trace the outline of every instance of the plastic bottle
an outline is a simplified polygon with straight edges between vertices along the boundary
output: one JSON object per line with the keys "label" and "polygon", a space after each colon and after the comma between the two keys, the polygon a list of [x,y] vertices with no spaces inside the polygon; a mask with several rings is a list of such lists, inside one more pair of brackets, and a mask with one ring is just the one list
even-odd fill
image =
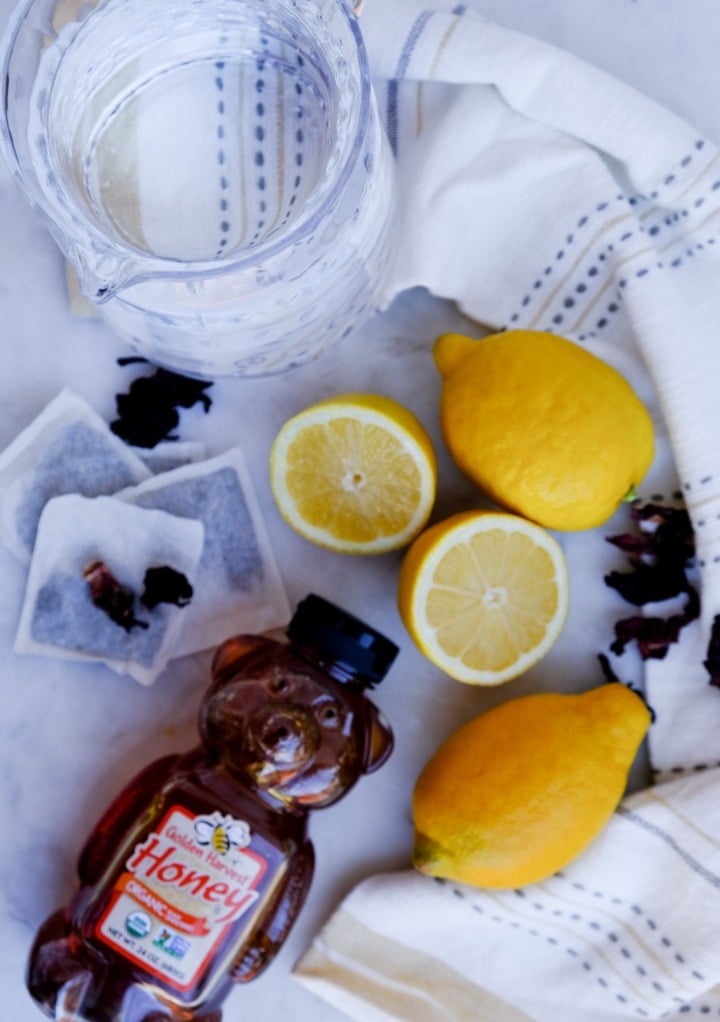
{"label": "plastic bottle", "polygon": [[307,811],[337,802],[363,774],[379,768],[392,750],[392,731],[363,690],[381,680],[398,652],[396,645],[352,616],[312,594],[300,603],[288,628],[288,644],[263,636],[241,636],[225,641],[213,657],[211,685],[200,708],[201,744],[186,754],[161,758],[142,771],[110,806],[88,839],[78,864],[80,887],[68,906],[55,912],[40,928],[30,954],[27,982],[32,995],[48,1015],[64,1022],[220,1022],[222,1003],[234,984],[254,979],[281,947],[303,903],[311,881],[315,854],[307,835]]}

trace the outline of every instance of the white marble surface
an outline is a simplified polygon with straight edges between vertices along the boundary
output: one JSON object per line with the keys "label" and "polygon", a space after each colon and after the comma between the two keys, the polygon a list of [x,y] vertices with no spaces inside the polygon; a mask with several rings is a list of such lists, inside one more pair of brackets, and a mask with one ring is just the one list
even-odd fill
{"label": "white marble surface", "polygon": [[[316,549],[287,529],[274,506],[268,486],[267,458],[271,440],[286,417],[319,398],[347,390],[378,391],[405,402],[421,418],[435,440],[440,460],[440,491],[434,518],[479,504],[479,495],[461,478],[442,448],[437,421],[439,382],[428,351],[436,335],[451,328],[474,330],[450,305],[412,291],[350,341],[311,364],[282,377],[215,384],[210,415],[197,408],[182,414],[181,437],[205,442],[210,456],[242,444],[292,604],[313,588],[382,629],[402,647],[400,657],[375,697],[395,727],[397,748],[385,768],[360,784],[342,803],[310,819],[318,866],[311,894],[290,939],[271,969],[253,984],[232,993],[224,1018],[339,1022],[339,1014],[301,989],[291,978],[291,966],[345,893],[359,880],[377,871],[407,868],[411,836],[409,801],[414,776],[441,740],[465,719],[502,698],[541,688],[581,688],[599,678],[595,655],[608,644],[613,622],[625,609],[601,581],[614,556],[600,532],[589,537],[562,536],[574,584],[571,616],[561,640],[548,658],[524,678],[496,691],[482,692],[449,680],[422,659],[407,639],[394,604],[400,554],[356,560]],[[74,888],[74,860],[88,830],[108,801],[141,765],[168,751],[185,749],[195,742],[195,713],[208,678],[208,654],[174,661],[150,690],[101,667],[11,653],[25,581],[25,570],[0,549],[0,819],[4,839],[0,845],[0,987],[3,1018],[26,1022],[42,1017],[24,990],[23,968],[34,929]],[[117,368],[115,358],[128,352],[98,321],[73,319],[67,311],[62,260],[41,223],[0,166],[0,448],[4,448],[64,385],[74,389],[108,420],[114,415],[114,393],[124,390],[134,371]],[[490,0],[478,6],[501,23],[532,32],[596,62],[665,103],[718,142],[720,133],[716,55],[720,38],[720,17],[715,0],[543,0]],[[4,25],[11,8],[10,0],[0,0],[0,19]],[[633,783],[641,785],[646,777],[640,762]]]}

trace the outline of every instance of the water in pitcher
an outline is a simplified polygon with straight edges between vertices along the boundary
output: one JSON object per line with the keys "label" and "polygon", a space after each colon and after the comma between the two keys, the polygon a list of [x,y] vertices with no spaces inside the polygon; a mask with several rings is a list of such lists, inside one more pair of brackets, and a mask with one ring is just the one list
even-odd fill
{"label": "water in pitcher", "polygon": [[[280,231],[287,231],[309,215],[338,141],[326,68],[254,18],[248,23],[247,8],[240,4],[241,19],[222,33],[213,27],[189,39],[172,30],[155,46],[102,75],[102,87],[96,90],[89,75],[87,98],[62,89],[62,76],[76,75],[73,64],[61,65],[56,90],[60,96],[52,118],[70,130],[58,132],[57,157],[87,214],[105,230],[147,254],[171,259],[212,261],[263,245]],[[93,52],[102,52],[103,40],[92,39]]]}
{"label": "water in pitcher", "polygon": [[345,0],[270,0],[262,5],[245,0],[104,0],[80,9],[41,48],[26,112],[27,153],[14,143],[23,118],[10,110],[7,128],[23,185],[52,221],[55,235],[78,271],[84,289],[113,327],[144,353],[177,369],[213,374],[273,371],[303,361],[362,321],[377,304],[387,279],[394,248],[395,197],[392,161],[376,114],[361,38]]}

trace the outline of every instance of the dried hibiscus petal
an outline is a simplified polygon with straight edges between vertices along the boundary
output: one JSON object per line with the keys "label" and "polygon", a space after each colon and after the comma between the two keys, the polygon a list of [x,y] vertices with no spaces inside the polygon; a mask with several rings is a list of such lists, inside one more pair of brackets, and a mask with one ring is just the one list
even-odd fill
{"label": "dried hibiscus petal", "polygon": [[653,602],[660,602],[688,591],[687,568],[694,555],[694,539],[689,515],[684,508],[668,507],[653,503],[645,505],[635,502],[631,507],[631,517],[640,525],[640,533],[629,533],[608,537],[608,541],[627,554],[632,570],[628,572],[611,572],[605,579],[607,584],[618,591],[627,601],[637,606]]}
{"label": "dried hibiscus petal", "polygon": [[615,626],[615,640],[610,648],[615,654],[621,654],[630,642],[635,641],[643,659],[663,659],[670,645],[678,641],[682,628],[699,616],[699,595],[688,579],[688,569],[694,557],[694,537],[688,512],[683,507],[667,507],[656,503],[642,504],[636,501],[631,507],[631,515],[640,531],[607,538],[626,554],[631,567],[629,572],[612,571],[605,578],[606,584],[613,588],[628,602],[639,607],[664,601],[685,594],[686,602],[681,612],[667,617],[635,615],[619,621]]}
{"label": "dried hibiscus petal", "polygon": [[[604,580],[629,602],[638,606],[661,601],[682,594],[686,594],[686,602],[681,612],[667,617],[634,615],[615,624],[615,640],[609,649],[619,655],[634,640],[643,659],[663,659],[671,644],[678,642],[683,627],[700,616],[700,596],[688,578],[688,569],[692,564],[695,554],[694,536],[689,515],[684,507],[669,507],[654,503],[643,505],[636,501],[631,508],[631,516],[639,527],[639,534],[627,533],[607,539],[626,553],[632,568],[631,572],[611,572]],[[715,615],[703,667],[708,671],[710,685],[720,688],[720,615]]]}
{"label": "dried hibiscus petal", "polygon": [[699,616],[699,599],[697,593],[692,587],[688,587],[687,591],[688,600],[682,612],[665,618],[635,615],[617,622],[614,627],[615,639],[610,648],[613,653],[620,655],[631,641],[635,641],[643,659],[663,659],[671,645],[678,641],[682,629]]}
{"label": "dried hibiscus petal", "polygon": [[605,583],[617,591],[627,602],[640,606],[653,602],[661,602],[686,591],[687,581],[684,568],[673,564],[648,564],[641,562],[635,566],[633,572],[624,572],[614,571],[605,576]]}
{"label": "dried hibiscus petal", "polygon": [[136,618],[134,612],[134,593],[119,583],[105,563],[98,559],[89,563],[83,571],[83,576],[87,582],[93,604],[105,612],[112,621],[129,632],[133,627],[148,628],[148,623]]}
{"label": "dried hibiscus petal", "polygon": [[716,687],[720,687],[720,615],[716,615],[713,620],[710,639],[707,651],[707,659],[702,663],[710,675],[710,680],[709,684]]}
{"label": "dried hibiscus petal", "polygon": [[673,548],[685,548],[688,556],[692,556],[694,549],[694,544],[692,527],[689,515],[685,507],[664,505],[653,503],[644,504],[636,499],[630,507],[631,518],[640,524],[641,530],[655,536],[655,543],[661,543]]}
{"label": "dried hibiscus petal", "polygon": [[[136,378],[126,394],[116,394],[117,419],[110,424],[111,431],[128,443],[138,447],[151,448],[163,440],[176,440],[177,436],[171,433],[179,424],[178,408],[189,408],[200,402],[207,413],[213,401],[203,392],[212,386],[211,382],[194,379],[160,368],[150,375]],[[147,361],[139,356],[118,359],[119,364],[124,365]]]}
{"label": "dried hibiscus petal", "polygon": [[185,575],[169,566],[160,566],[147,569],[144,578],[144,590],[139,601],[150,610],[160,603],[170,603],[183,608],[191,601],[193,594],[193,588]]}

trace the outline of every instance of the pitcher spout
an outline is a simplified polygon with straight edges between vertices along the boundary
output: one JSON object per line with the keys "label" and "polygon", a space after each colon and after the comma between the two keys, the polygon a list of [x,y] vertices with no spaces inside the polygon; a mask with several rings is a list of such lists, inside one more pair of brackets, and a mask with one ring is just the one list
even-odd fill
{"label": "pitcher spout", "polygon": [[92,303],[96,305],[102,305],[115,296],[117,289],[115,284],[97,280],[89,280],[88,275],[84,275],[79,278],[80,282],[80,288],[85,298]]}
{"label": "pitcher spout", "polygon": [[141,274],[140,269],[131,262],[118,260],[106,255],[94,259],[88,257],[86,253],[72,252],[70,256],[70,261],[77,277],[80,290],[86,299],[96,305],[104,304],[137,281]]}

